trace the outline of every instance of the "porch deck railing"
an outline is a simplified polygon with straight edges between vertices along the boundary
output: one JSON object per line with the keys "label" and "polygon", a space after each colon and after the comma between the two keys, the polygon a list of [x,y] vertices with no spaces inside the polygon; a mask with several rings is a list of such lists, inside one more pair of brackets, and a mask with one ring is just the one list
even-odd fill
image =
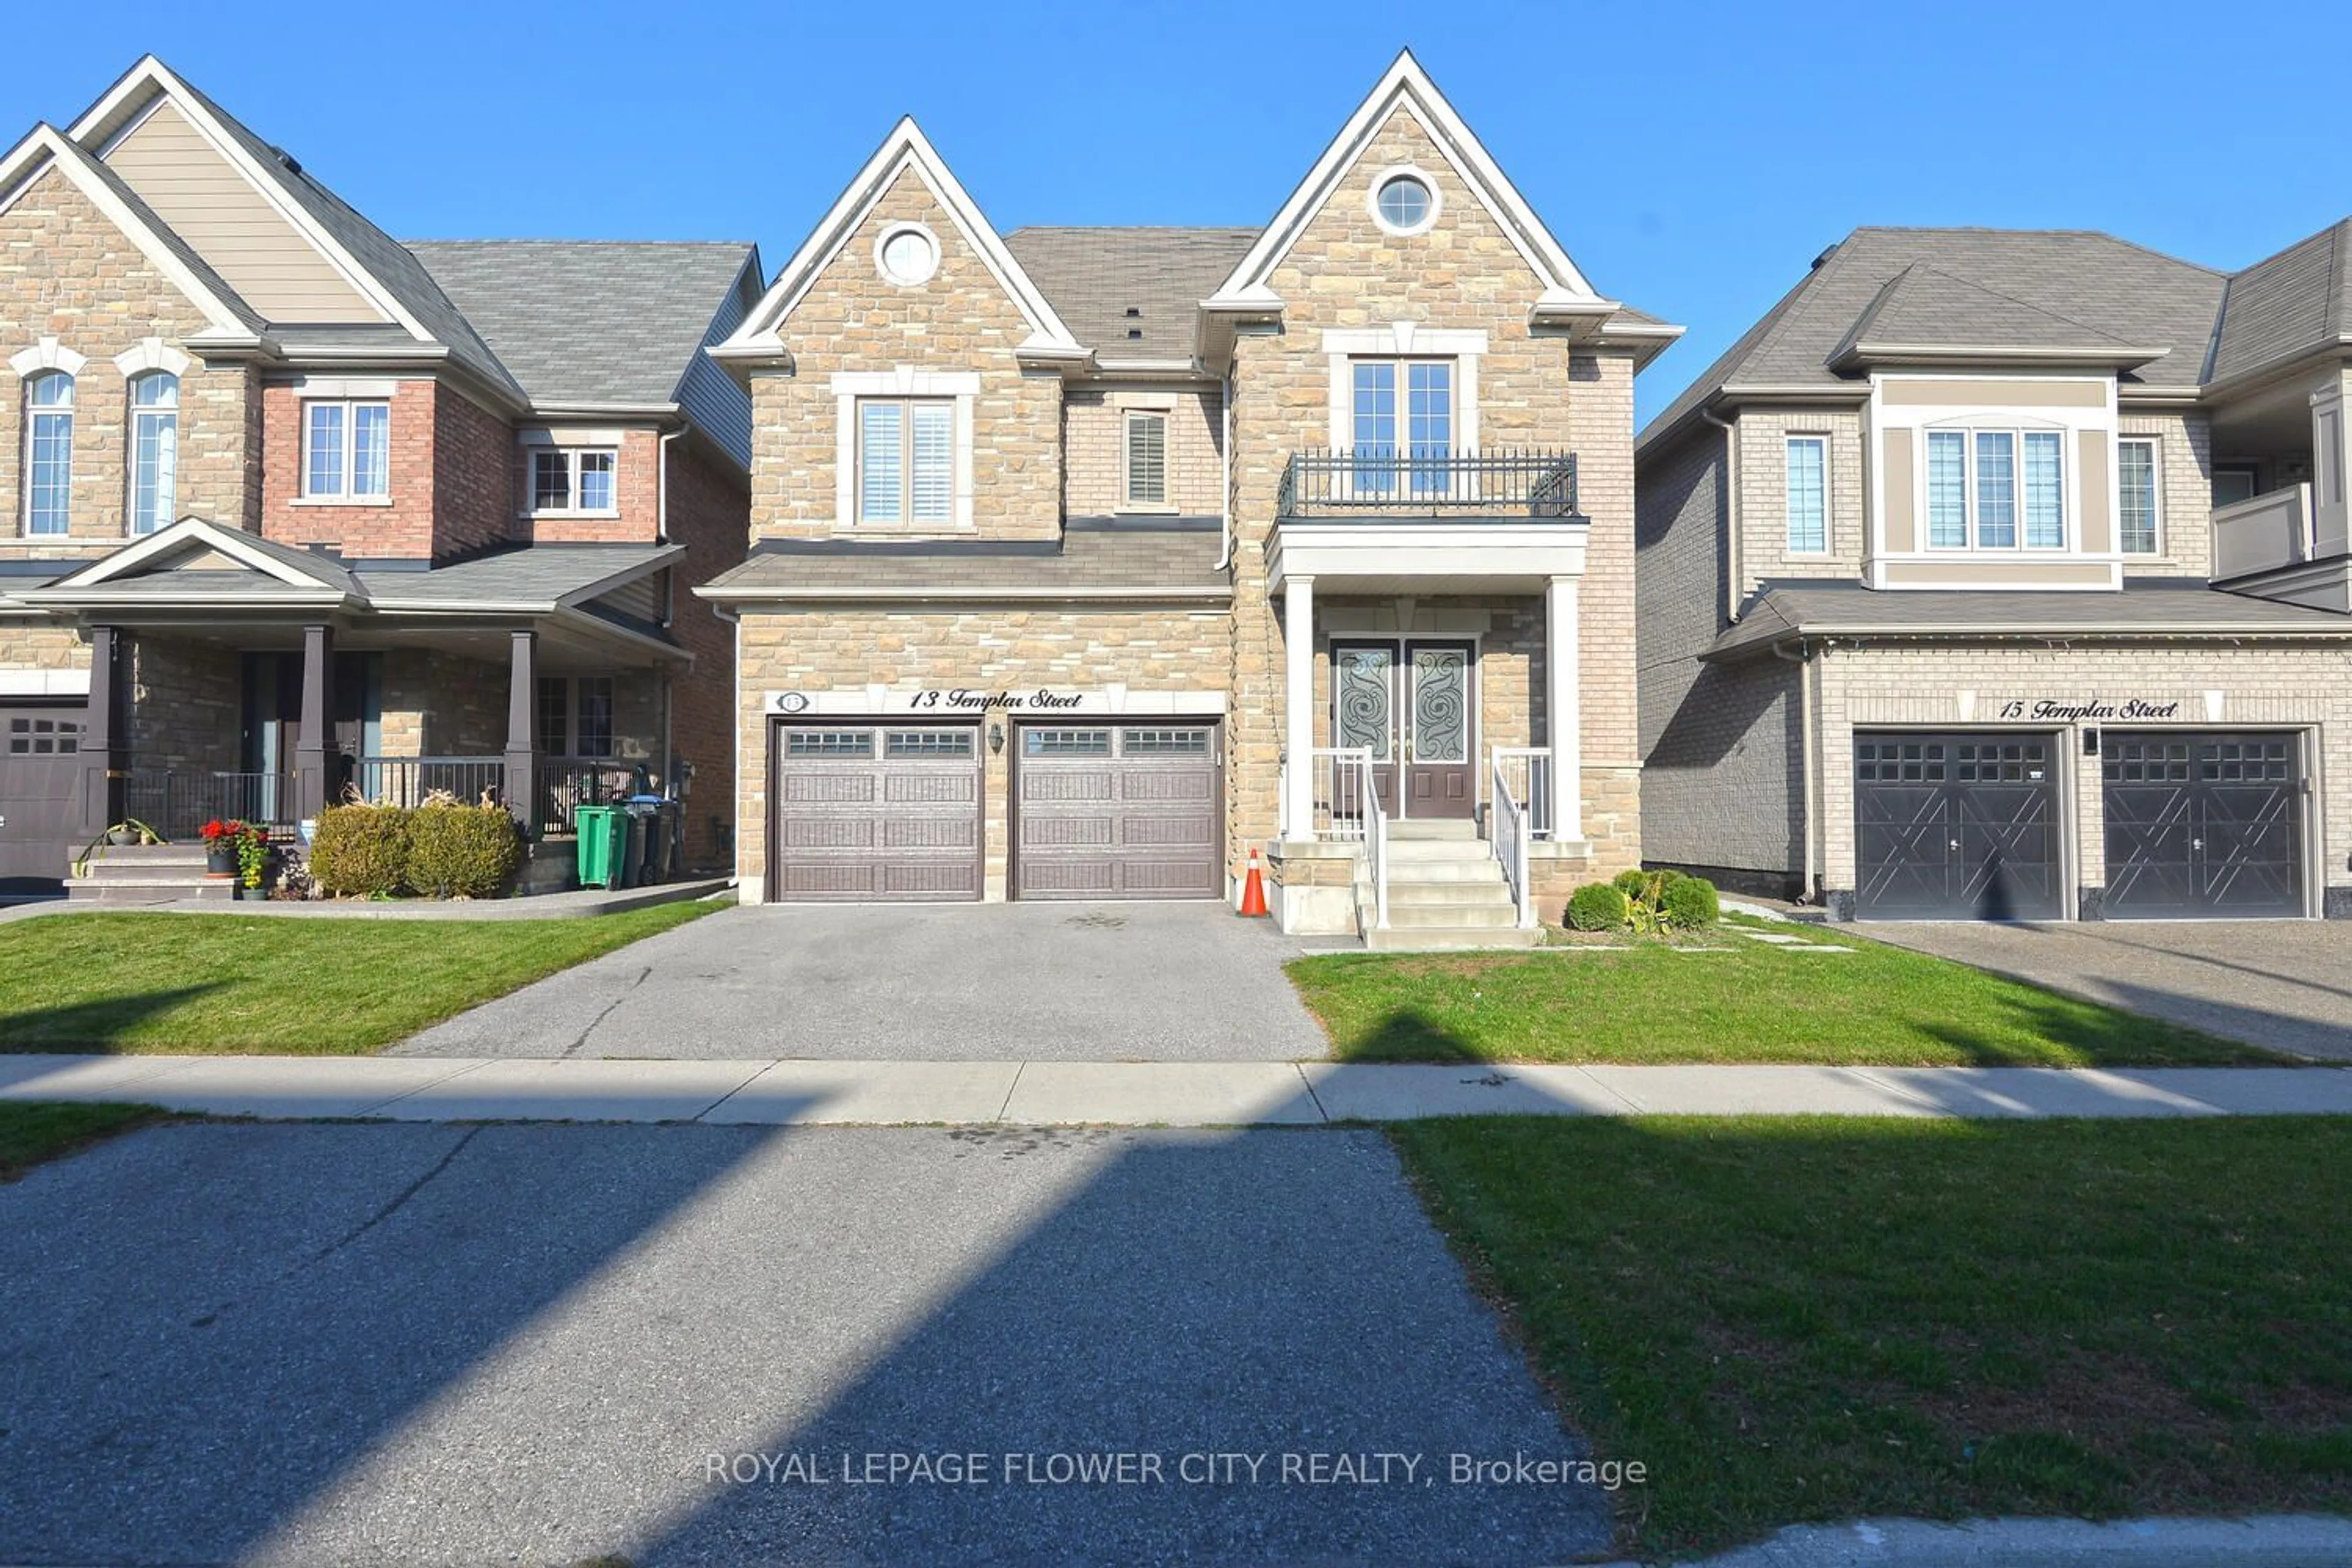
{"label": "porch deck railing", "polygon": [[1304,449],[1290,455],[1279,483],[1276,508],[1278,519],[1358,514],[1370,510],[1525,516],[1543,520],[1578,517],[1577,459],[1573,452],[1545,448],[1460,449],[1444,446]]}
{"label": "porch deck railing", "polygon": [[1506,789],[1527,819],[1530,837],[1541,839],[1552,838],[1552,752],[1549,747],[1497,747],[1492,751],[1492,790],[1497,808]]}
{"label": "porch deck railing", "polygon": [[505,799],[506,766],[503,756],[434,756],[414,757],[362,756],[356,759],[342,797],[405,807],[416,807],[436,793],[444,793],[465,804],[498,803]]}
{"label": "porch deck railing", "polygon": [[1367,816],[1362,805],[1374,774],[1370,749],[1318,747],[1310,754],[1313,820],[1300,836],[1339,842],[1361,842],[1366,837]]}
{"label": "porch deck railing", "polygon": [[236,819],[277,829],[292,829],[299,812],[296,777],[272,773],[134,769],[124,782],[124,816],[150,826],[168,840],[194,840],[209,821]]}
{"label": "porch deck railing", "polygon": [[1372,894],[1373,929],[1389,928],[1388,825],[1386,816],[1379,799],[1376,776],[1366,757],[1366,764],[1356,771],[1359,800],[1357,816],[1361,824],[1367,871]]}
{"label": "porch deck railing", "polygon": [[572,829],[572,813],[578,806],[606,804],[647,790],[648,779],[644,764],[616,757],[541,756],[536,759],[532,826],[543,832],[567,833]]}
{"label": "porch deck railing", "polygon": [[2221,580],[2312,561],[2317,552],[2311,483],[2307,481],[2276,489],[2213,510],[2210,520],[2214,578]]}
{"label": "porch deck railing", "polygon": [[1522,929],[1532,928],[1535,922],[1530,884],[1531,817],[1516,797],[1498,756],[1492,768],[1493,820],[1490,839],[1493,854],[1500,866],[1517,912],[1517,922]]}

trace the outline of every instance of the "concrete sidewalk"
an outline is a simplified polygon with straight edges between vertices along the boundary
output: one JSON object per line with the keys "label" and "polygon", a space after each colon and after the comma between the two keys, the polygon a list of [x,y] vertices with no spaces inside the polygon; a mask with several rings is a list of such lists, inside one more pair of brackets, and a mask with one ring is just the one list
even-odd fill
{"label": "concrete sidewalk", "polygon": [[661,1060],[22,1055],[0,1057],[0,1100],[140,1102],[191,1113],[289,1120],[365,1117],[423,1121],[549,1121],[772,1125],[977,1125],[1237,1126],[1401,1121],[1460,1114],[1811,1114],[1967,1118],[2130,1118],[2301,1113],[2352,1114],[2352,1068],[2129,1069],[1399,1065],[1317,1062],[1105,1063],[1047,1061]]}

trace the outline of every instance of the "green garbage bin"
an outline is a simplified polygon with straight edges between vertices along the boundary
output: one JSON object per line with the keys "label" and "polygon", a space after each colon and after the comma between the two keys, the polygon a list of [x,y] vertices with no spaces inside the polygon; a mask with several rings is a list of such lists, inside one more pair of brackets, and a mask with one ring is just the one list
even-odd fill
{"label": "green garbage bin", "polygon": [[614,888],[619,885],[626,835],[626,818],[620,806],[576,806],[573,816],[577,837],[577,874],[582,887]]}

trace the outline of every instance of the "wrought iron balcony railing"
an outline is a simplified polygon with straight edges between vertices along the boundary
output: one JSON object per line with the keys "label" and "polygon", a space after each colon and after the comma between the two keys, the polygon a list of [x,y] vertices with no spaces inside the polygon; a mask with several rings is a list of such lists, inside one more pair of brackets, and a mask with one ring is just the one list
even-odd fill
{"label": "wrought iron balcony railing", "polygon": [[1449,447],[1362,447],[1349,449],[1313,449],[1294,453],[1286,465],[1277,494],[1276,515],[1283,518],[1346,515],[1372,511],[1562,520],[1579,518],[1576,456],[1571,452],[1540,448],[1461,450]]}

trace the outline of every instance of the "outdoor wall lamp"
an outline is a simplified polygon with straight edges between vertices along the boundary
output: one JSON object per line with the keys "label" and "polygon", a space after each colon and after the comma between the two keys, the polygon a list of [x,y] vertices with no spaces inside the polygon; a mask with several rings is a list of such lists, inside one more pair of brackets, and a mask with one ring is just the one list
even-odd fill
{"label": "outdoor wall lamp", "polygon": [[1002,721],[992,721],[988,727],[987,737],[989,745],[992,753],[1002,755],[1005,742],[1005,731]]}

